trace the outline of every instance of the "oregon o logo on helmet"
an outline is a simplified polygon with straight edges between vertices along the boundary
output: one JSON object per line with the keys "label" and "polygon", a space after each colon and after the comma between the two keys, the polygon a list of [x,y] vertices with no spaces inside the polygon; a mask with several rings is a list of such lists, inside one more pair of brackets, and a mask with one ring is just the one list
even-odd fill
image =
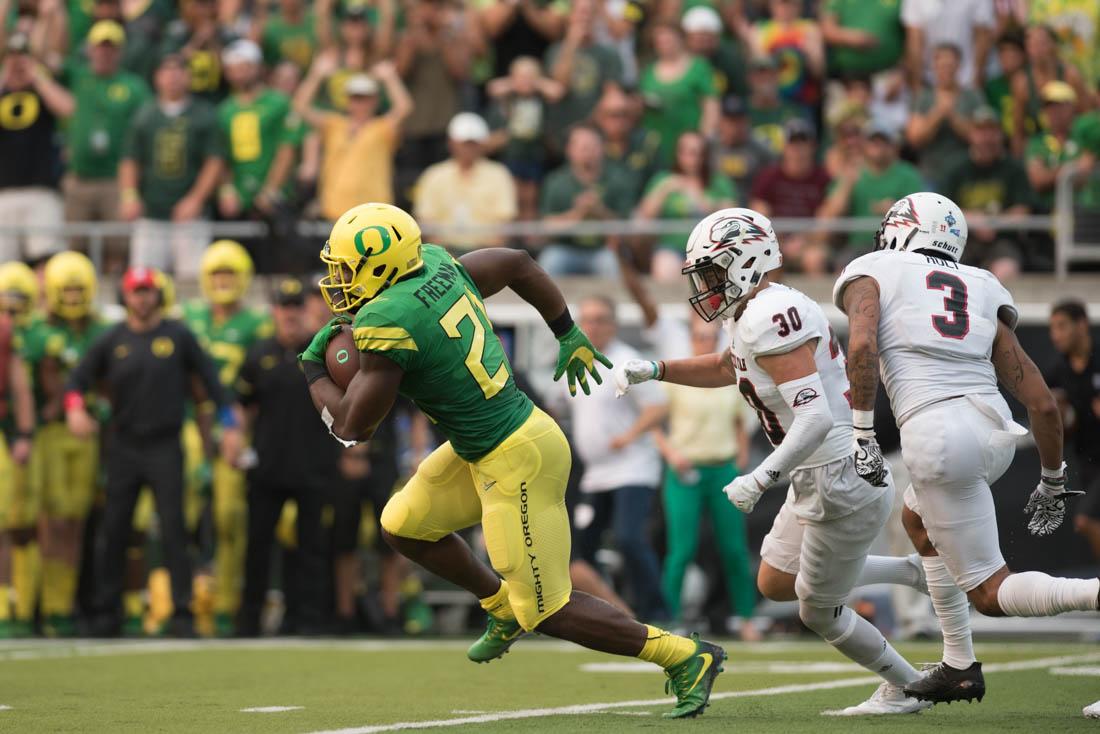
{"label": "oregon o logo on helmet", "polygon": [[338,351],[336,355],[336,360],[340,365],[345,363],[349,360],[350,354],[346,348]]}
{"label": "oregon o logo on helmet", "polygon": [[[355,235],[353,240],[356,250],[363,256],[382,254],[391,246],[391,236],[389,231],[386,227],[379,225],[373,225],[359,230]],[[381,244],[380,248],[376,250],[372,248],[368,249],[363,240],[364,232],[375,231],[378,233]]]}

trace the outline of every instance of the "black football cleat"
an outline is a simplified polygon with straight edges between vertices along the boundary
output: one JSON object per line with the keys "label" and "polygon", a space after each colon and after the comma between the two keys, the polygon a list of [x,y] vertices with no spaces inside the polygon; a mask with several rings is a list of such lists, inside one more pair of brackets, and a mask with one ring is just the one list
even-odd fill
{"label": "black football cleat", "polygon": [[921,700],[936,703],[950,703],[954,701],[981,701],[985,694],[986,688],[980,662],[975,662],[965,670],[958,670],[942,662],[929,669],[923,677],[905,686],[903,690],[906,695]]}

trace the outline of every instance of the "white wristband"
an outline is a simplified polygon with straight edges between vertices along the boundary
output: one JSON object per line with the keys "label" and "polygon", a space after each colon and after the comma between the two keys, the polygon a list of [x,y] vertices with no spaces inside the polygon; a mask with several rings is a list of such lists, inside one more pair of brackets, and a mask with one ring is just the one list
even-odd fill
{"label": "white wristband", "polygon": [[1067,464],[1063,461],[1058,469],[1049,469],[1045,467],[1041,467],[1041,477],[1044,479],[1064,479]]}
{"label": "white wristband", "polygon": [[853,427],[858,430],[873,430],[874,422],[874,410],[858,410],[852,409],[852,415]]}

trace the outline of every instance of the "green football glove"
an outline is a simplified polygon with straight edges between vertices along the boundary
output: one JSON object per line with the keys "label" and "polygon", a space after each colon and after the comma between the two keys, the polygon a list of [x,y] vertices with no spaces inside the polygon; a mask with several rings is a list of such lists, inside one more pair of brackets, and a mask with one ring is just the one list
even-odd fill
{"label": "green football glove", "polygon": [[325,363],[325,355],[329,343],[341,326],[351,323],[351,319],[344,314],[333,318],[317,332],[305,350],[297,356],[301,362],[316,362],[323,367]]}
{"label": "green football glove", "polygon": [[559,344],[559,355],[553,379],[557,382],[564,373],[567,377],[570,396],[576,396],[576,383],[580,383],[581,388],[586,395],[590,395],[590,388],[587,381],[587,374],[591,374],[597,384],[602,384],[602,379],[596,368],[595,362],[598,361],[609,369],[613,367],[612,362],[595,348],[586,335],[575,324],[565,334],[558,338]]}

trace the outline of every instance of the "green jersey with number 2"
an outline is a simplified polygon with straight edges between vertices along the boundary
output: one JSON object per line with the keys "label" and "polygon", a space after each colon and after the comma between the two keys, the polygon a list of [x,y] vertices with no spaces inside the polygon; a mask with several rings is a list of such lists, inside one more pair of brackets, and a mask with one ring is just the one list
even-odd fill
{"label": "green jersey with number 2", "polygon": [[256,342],[273,334],[273,326],[269,316],[260,310],[249,308],[241,308],[223,321],[215,319],[211,306],[206,302],[194,301],[185,304],[183,308],[184,320],[215,365],[222,386],[230,390],[234,390],[239,371],[244,362],[248,349]]}
{"label": "green jersey with number 2", "polygon": [[534,408],[529,398],[516,387],[504,349],[492,328],[479,291],[466,269],[440,246],[422,245],[423,268],[388,288],[360,309],[354,320],[354,341],[361,352],[378,353],[394,361],[405,370],[399,392],[415,402],[451,442],[456,454],[468,461],[475,461],[489,453],[524,423]]}

